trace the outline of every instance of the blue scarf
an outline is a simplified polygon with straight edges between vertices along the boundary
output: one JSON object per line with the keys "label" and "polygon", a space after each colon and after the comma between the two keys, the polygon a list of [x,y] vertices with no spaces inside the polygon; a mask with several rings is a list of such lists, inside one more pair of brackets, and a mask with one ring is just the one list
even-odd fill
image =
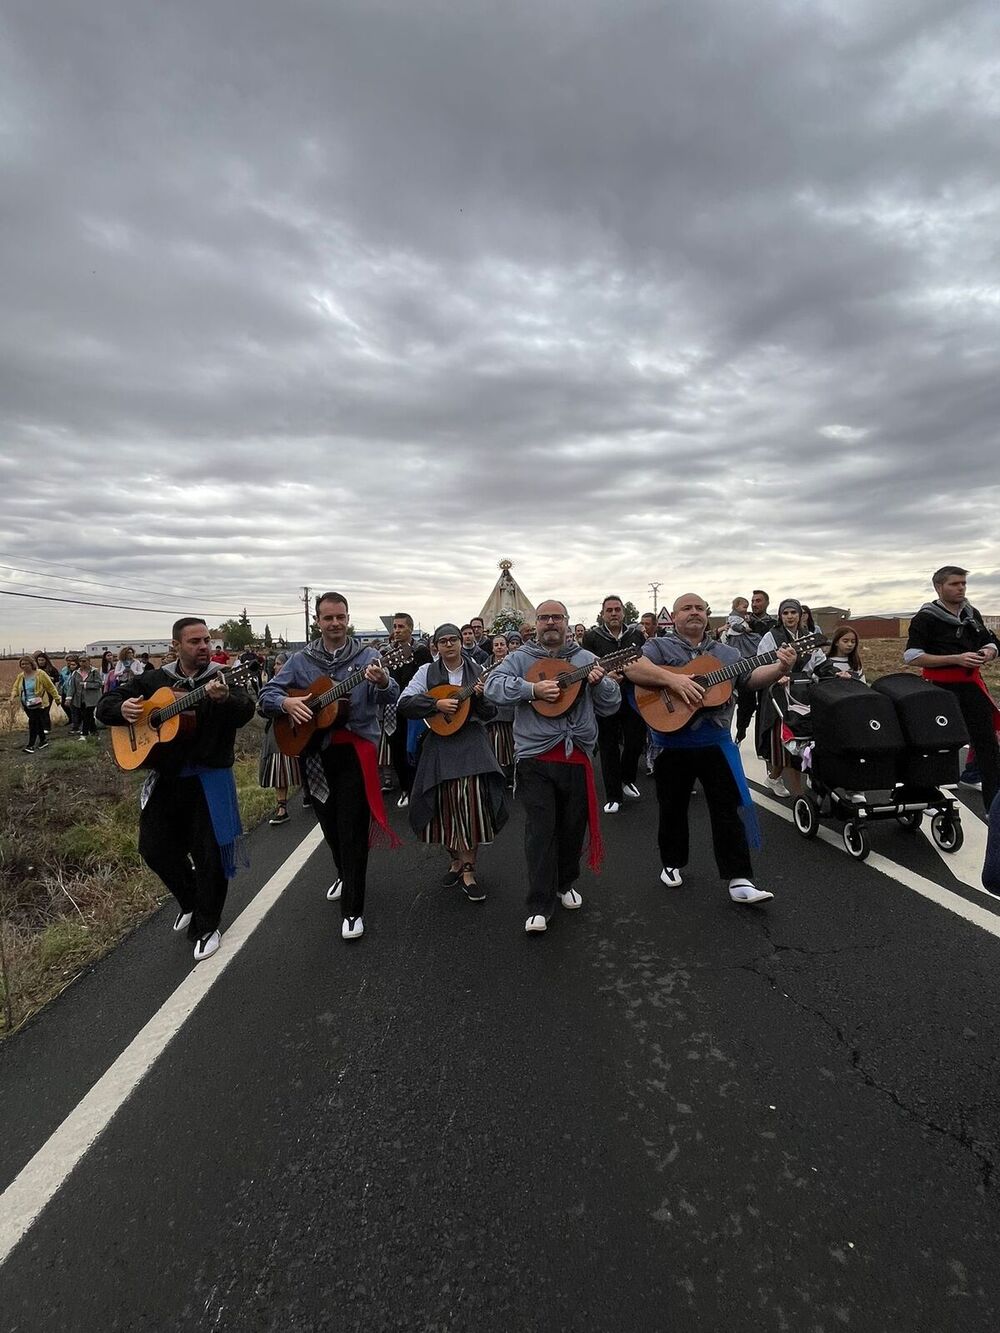
{"label": "blue scarf", "polygon": [[716,726],[706,721],[695,730],[684,729],[674,733],[665,733],[649,728],[649,734],[656,748],[667,750],[683,750],[716,746],[722,749],[736,783],[740,797],[739,811],[749,846],[757,850],[762,846],[762,836],[751,794],[742,765],[740,754],[728,729]]}
{"label": "blue scarf", "polygon": [[239,869],[249,866],[249,857],[246,850],[234,776],[231,768],[211,768],[199,765],[190,765],[182,770],[180,777],[196,776],[200,781],[208,807],[226,879],[232,879]]}

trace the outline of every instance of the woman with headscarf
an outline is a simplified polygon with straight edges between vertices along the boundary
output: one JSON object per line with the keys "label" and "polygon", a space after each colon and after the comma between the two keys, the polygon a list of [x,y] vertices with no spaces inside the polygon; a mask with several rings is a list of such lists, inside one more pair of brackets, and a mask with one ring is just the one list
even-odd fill
{"label": "woman with headscarf", "polygon": [[[781,719],[773,702],[771,691],[762,691],[756,716],[756,753],[769,766],[766,784],[777,797],[785,798],[791,794],[783,779],[785,769],[791,770],[790,758],[781,741]],[[757,650],[759,656],[773,651],[785,644],[795,645],[796,641],[807,632],[801,601],[795,598],[784,598],[779,605],[777,625],[761,637]],[[810,650],[799,655],[794,671],[810,671],[822,658],[822,652]],[[770,690],[784,689],[787,680],[777,682]]]}
{"label": "woman with headscarf", "polygon": [[443,684],[472,689],[468,719],[454,734],[443,736],[428,728],[422,742],[409,805],[410,824],[419,838],[427,843],[445,845],[451,858],[447,873],[442,878],[443,887],[460,885],[469,901],[482,902],[487,895],[476,879],[476,857],[479,846],[491,843],[508,818],[504,776],[484,726],[494,719],[497,710],[483,699],[483,668],[462,652],[462,634],[456,624],[444,623],[435,630],[434,642],[439,654],[437,661],[422,665],[400,695],[396,709],[401,717],[426,719],[437,713],[451,717],[460,705],[455,699],[434,697],[429,691]]}

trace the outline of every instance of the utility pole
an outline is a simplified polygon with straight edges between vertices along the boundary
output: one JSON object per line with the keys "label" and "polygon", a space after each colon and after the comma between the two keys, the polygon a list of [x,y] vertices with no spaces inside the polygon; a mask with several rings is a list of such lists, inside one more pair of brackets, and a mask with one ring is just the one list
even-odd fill
{"label": "utility pole", "polygon": [[650,582],[648,586],[653,596],[653,611],[654,617],[656,617],[658,610],[657,600],[658,590],[661,585],[661,582]]}
{"label": "utility pole", "polygon": [[303,586],[303,594],[302,599],[304,607],[305,639],[307,644],[310,639],[310,630],[311,626],[310,613],[310,586]]}

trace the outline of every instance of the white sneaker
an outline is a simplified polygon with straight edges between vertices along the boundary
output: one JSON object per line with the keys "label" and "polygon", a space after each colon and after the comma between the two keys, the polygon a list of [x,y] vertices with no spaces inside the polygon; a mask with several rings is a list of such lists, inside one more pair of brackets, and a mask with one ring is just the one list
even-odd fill
{"label": "white sneaker", "polygon": [[683,882],[679,869],[671,867],[664,867],[661,871],[660,879],[666,885],[673,888],[680,887]]}
{"label": "white sneaker", "polygon": [[618,802],[608,801],[603,808],[605,813],[611,814],[615,814],[619,812],[620,806]]}
{"label": "white sneaker", "polygon": [[625,783],[622,788],[624,797],[633,800],[637,800],[641,798],[641,793],[635,783]]}
{"label": "white sneaker", "polygon": [[185,913],[181,912],[175,918],[172,929],[173,931],[178,933],[186,931],[192,920],[193,916],[193,912],[189,912]]}
{"label": "white sneaker", "polygon": [[735,902],[745,904],[754,904],[773,899],[773,894],[767,891],[757,889],[748,879],[740,877],[732,879],[729,884],[729,890],[730,898]]}
{"label": "white sneaker", "polygon": [[362,936],[364,932],[364,925],[362,917],[350,917],[344,918],[342,926],[342,938],[346,940],[356,939]]}
{"label": "white sneaker", "polygon": [[576,909],[581,907],[583,902],[581,894],[573,887],[559,894],[559,896],[562,906],[567,909]]}
{"label": "white sneaker", "polygon": [[340,899],[343,885],[342,879],[337,878],[328,889],[326,895],[327,899],[331,901]]}
{"label": "white sneaker", "polygon": [[535,914],[526,919],[525,928],[526,933],[540,933],[547,931],[547,920],[545,916],[541,914]]}
{"label": "white sneaker", "polygon": [[766,777],[765,782],[766,786],[779,798],[786,798],[790,796],[789,790],[780,777],[776,778]]}
{"label": "white sneaker", "polygon": [[194,957],[196,962],[204,961],[219,950],[221,943],[221,933],[217,930],[199,938],[194,949]]}
{"label": "white sneaker", "polygon": [[404,792],[399,798],[397,802],[397,808],[406,808],[409,803],[409,796]]}

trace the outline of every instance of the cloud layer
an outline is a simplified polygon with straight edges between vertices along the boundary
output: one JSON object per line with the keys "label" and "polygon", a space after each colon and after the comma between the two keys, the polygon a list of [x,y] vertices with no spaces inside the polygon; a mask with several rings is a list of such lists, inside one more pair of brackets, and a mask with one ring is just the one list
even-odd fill
{"label": "cloud layer", "polygon": [[[0,587],[87,597],[86,577],[97,599],[165,608],[251,609],[294,633],[300,584],[344,586],[361,625],[404,604],[425,622],[478,611],[506,555],[529,595],[560,594],[583,619],[612,588],[644,607],[654,578],[668,597],[692,584],[719,606],[755,585],[869,611],[911,607],[925,597],[927,571],[952,558],[972,567],[976,602],[1000,610],[1000,561],[996,554],[998,377],[997,23],[991,3],[702,4],[452,4],[386,0],[158,6],[54,3],[18,9],[0,63],[0,169],[3,173],[5,318],[0,329]],[[3,598],[3,645],[156,632],[166,617]]]}

